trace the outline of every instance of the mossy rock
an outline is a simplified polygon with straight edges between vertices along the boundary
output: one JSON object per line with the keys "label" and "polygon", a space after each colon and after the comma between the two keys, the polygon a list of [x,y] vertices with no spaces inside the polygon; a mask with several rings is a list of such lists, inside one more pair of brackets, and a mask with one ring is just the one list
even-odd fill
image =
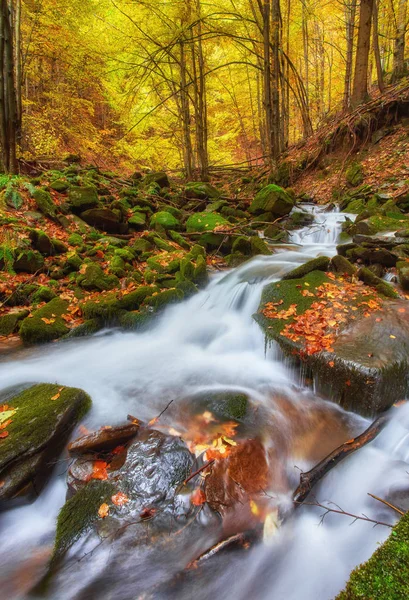
{"label": "mossy rock", "polygon": [[173,246],[160,237],[156,236],[152,236],[152,240],[155,246],[159,249],[168,252],[172,252],[176,249]]}
{"label": "mossy rock", "polygon": [[189,251],[190,249],[190,245],[188,241],[179,233],[173,230],[169,230],[169,237],[175,242],[182,248]]}
{"label": "mossy rock", "polygon": [[225,218],[218,214],[214,213],[199,212],[194,214],[189,217],[186,223],[186,228],[187,232],[200,232],[213,231],[216,227],[230,224]]}
{"label": "mossy rock", "polygon": [[78,214],[90,209],[97,207],[99,204],[99,200],[97,190],[95,186],[72,186],[69,191],[69,202],[72,210]]}
{"label": "mossy rock", "polygon": [[216,199],[220,197],[220,192],[213,186],[208,183],[204,182],[191,182],[186,185],[185,190],[185,195],[187,198],[202,199]]}
{"label": "mossy rock", "polygon": [[89,263],[85,269],[85,273],[80,275],[77,280],[77,284],[82,288],[86,290],[93,291],[93,290],[102,291],[111,290],[119,285],[119,279],[114,275],[105,275],[105,274],[100,266],[94,263]]}
{"label": "mossy rock", "polygon": [[180,272],[183,277],[188,280],[192,281],[194,278],[195,265],[192,261],[185,257],[185,258],[180,261]]}
{"label": "mossy rock", "polygon": [[153,250],[154,246],[151,241],[148,240],[144,238],[140,238],[136,240],[135,241],[131,247],[132,251],[136,253],[135,254],[139,255],[149,251]]}
{"label": "mossy rock", "polygon": [[84,243],[84,241],[81,235],[76,233],[72,233],[68,238],[68,243],[72,246],[82,246]]}
{"label": "mossy rock", "polygon": [[11,180],[2,195],[4,199],[7,206],[13,209],[18,210],[22,207],[23,203],[23,199],[16,186]]}
{"label": "mossy rock", "polygon": [[180,229],[180,221],[168,211],[159,211],[153,215],[150,221],[150,226],[155,229],[158,226],[162,227],[166,230],[175,230]]}
{"label": "mossy rock", "polygon": [[407,512],[393,529],[390,536],[382,546],[378,548],[369,560],[352,571],[348,582],[344,590],[337,596],[335,600],[406,600],[409,596],[409,515]]}
{"label": "mossy rock", "polygon": [[189,298],[197,293],[198,293],[198,287],[191,281],[187,279],[182,278],[178,278],[177,282],[175,286],[178,290],[182,291],[185,299]]}
{"label": "mossy rock", "polygon": [[274,184],[269,184],[260,190],[255,197],[249,208],[249,212],[255,215],[261,215],[264,213],[270,213],[276,217],[284,216],[290,213],[294,206],[294,201],[284,189]]}
{"label": "mossy rock", "polygon": [[42,254],[46,256],[52,256],[60,254],[66,253],[68,250],[67,246],[61,241],[55,238],[50,238],[46,233],[42,231],[37,229],[32,229],[29,234],[30,239],[34,248]]}
{"label": "mossy rock", "polygon": [[367,285],[374,287],[379,293],[386,297],[393,298],[397,298],[400,296],[393,287],[393,286],[384,280],[376,276],[369,268],[361,267],[357,273],[358,278],[362,281]]}
{"label": "mossy rock", "polygon": [[59,193],[63,193],[67,191],[68,190],[70,186],[69,182],[62,179],[58,179],[54,181],[53,181],[49,184],[49,188]]}
{"label": "mossy rock", "polygon": [[180,302],[183,300],[184,296],[183,292],[179,289],[174,288],[162,291],[149,297],[147,301],[148,304],[157,310],[161,310],[170,304],[175,304]]}
{"label": "mossy rock", "polygon": [[33,304],[37,304],[41,302],[49,302],[55,298],[56,298],[56,294],[50,287],[46,286],[40,286],[31,297],[31,300]]}
{"label": "mossy rock", "polygon": [[200,287],[204,287],[208,282],[208,274],[206,261],[203,256],[199,256],[196,261],[196,264],[194,269],[193,278],[193,282]]}
{"label": "mossy rock", "polygon": [[140,286],[135,290],[129,293],[123,295],[117,302],[118,308],[129,311],[138,310],[143,303],[155,293],[159,292],[159,288],[152,286]]}
{"label": "mossy rock", "polygon": [[403,290],[408,291],[409,291],[409,262],[403,261],[399,261],[397,264],[397,268],[399,280],[399,282]]}
{"label": "mossy rock", "polygon": [[251,248],[251,253],[253,256],[260,255],[271,255],[272,253],[267,244],[264,240],[257,236],[253,236],[250,238]]}
{"label": "mossy rock", "polygon": [[12,312],[5,315],[0,316],[0,335],[5,336],[9,335],[13,333],[17,330],[19,322],[23,319],[28,316],[29,312],[28,310],[22,310],[24,311]]}
{"label": "mossy rock", "polygon": [[40,212],[51,219],[55,219],[57,215],[58,210],[56,205],[55,205],[49,192],[42,188],[34,190],[33,197]]}
{"label": "mossy rock", "polygon": [[357,269],[348,259],[343,256],[339,255],[335,255],[331,260],[331,268],[336,272],[340,274],[351,276],[356,274]]}
{"label": "mossy rock", "polygon": [[310,273],[314,271],[322,271],[326,272],[329,267],[330,261],[329,257],[321,256],[306,262],[283,276],[282,280],[299,279]]}
{"label": "mossy rock", "polygon": [[44,266],[44,258],[38,251],[26,250],[21,251],[17,251],[15,259],[13,265],[14,270],[17,272],[35,273],[42,270]]}
{"label": "mossy rock", "polygon": [[245,419],[248,408],[248,397],[246,394],[233,391],[229,391],[216,392],[212,391],[200,393],[198,396],[194,396],[192,400],[199,410],[205,410],[209,411],[217,418],[223,420],[241,421]]}
{"label": "mossy rock", "polygon": [[98,319],[106,323],[110,323],[114,321],[120,307],[116,296],[112,295],[96,301],[92,300],[80,304],[80,306],[83,316],[86,320]]}
{"label": "mossy rock", "polygon": [[82,488],[70,499],[66,503],[62,508],[57,519],[57,524],[56,537],[52,562],[59,558],[84,534],[90,529],[98,519],[98,510],[101,504],[109,502],[112,496],[116,491],[114,486],[110,483],[106,481],[92,481]]}
{"label": "mossy rock", "polygon": [[232,247],[232,253],[240,253],[246,256],[252,256],[252,248],[251,239],[247,237],[243,236],[238,236],[234,241]]}
{"label": "mossy rock", "polygon": [[144,230],[146,226],[146,214],[143,212],[135,211],[132,216],[128,219],[128,223],[129,227],[135,230],[140,231]]}
{"label": "mossy rock", "polygon": [[132,263],[135,259],[135,254],[132,249],[128,248],[116,248],[114,251],[114,255],[119,257],[124,261],[128,263]]}
{"label": "mossy rock", "polygon": [[40,384],[32,387],[16,395],[10,395],[3,401],[16,411],[11,417],[11,423],[7,426],[8,436],[2,440],[0,447],[0,475],[3,483],[0,489],[0,500],[13,498],[17,495],[38,492],[46,482],[62,449],[75,425],[87,412],[91,405],[91,398],[82,390],[53,384]]}
{"label": "mossy rock", "polygon": [[148,174],[144,177],[143,182],[144,186],[148,187],[152,185],[152,184],[156,184],[160,190],[161,189],[166,188],[170,186],[169,178],[165,172],[153,172]]}
{"label": "mossy rock", "polygon": [[73,253],[68,254],[66,258],[65,272],[70,272],[68,273],[79,271],[83,263],[81,257],[75,252],[71,252]]}
{"label": "mossy rock", "polygon": [[118,277],[118,278],[122,278],[126,276],[127,271],[127,267],[123,259],[119,256],[116,255],[112,257],[112,258],[109,262],[109,272]]}
{"label": "mossy rock", "polygon": [[90,336],[95,334],[99,331],[104,327],[104,323],[102,320],[94,318],[96,319],[90,319],[69,331],[70,332],[63,337],[69,339],[74,338],[78,338]]}
{"label": "mossy rock", "polygon": [[348,203],[348,204],[345,209],[345,212],[353,214],[360,214],[366,207],[365,202],[361,199],[355,199]]}
{"label": "mossy rock", "polygon": [[102,231],[113,234],[117,233],[122,234],[126,234],[128,230],[128,223],[124,222],[121,212],[114,209],[106,208],[92,208],[81,213],[81,218],[88,224]]}
{"label": "mossy rock", "polygon": [[155,318],[155,314],[146,310],[135,311],[133,312],[123,310],[118,314],[118,318],[117,325],[123,329],[129,331],[138,331],[147,329]]}
{"label": "mossy rock", "polygon": [[363,182],[364,178],[362,165],[354,161],[347,170],[345,174],[346,181],[351,187],[355,187],[360,186]]}
{"label": "mossy rock", "polygon": [[33,313],[32,317],[28,317],[23,320],[20,329],[20,335],[24,343],[29,344],[33,344],[49,342],[64,336],[69,330],[61,316],[67,312],[68,306],[68,302],[59,298],[55,298]]}

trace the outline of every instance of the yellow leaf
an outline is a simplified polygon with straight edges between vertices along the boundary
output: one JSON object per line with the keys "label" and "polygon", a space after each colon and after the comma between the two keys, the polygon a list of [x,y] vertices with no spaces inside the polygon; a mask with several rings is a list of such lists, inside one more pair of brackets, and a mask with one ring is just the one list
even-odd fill
{"label": "yellow leaf", "polygon": [[108,504],[104,503],[99,507],[98,514],[98,516],[103,519],[104,518],[106,518],[109,514],[109,508]]}

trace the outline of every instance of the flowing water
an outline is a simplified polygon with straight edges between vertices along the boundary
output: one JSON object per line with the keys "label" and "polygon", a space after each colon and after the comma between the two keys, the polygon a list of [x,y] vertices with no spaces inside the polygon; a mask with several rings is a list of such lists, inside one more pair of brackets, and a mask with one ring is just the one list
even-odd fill
{"label": "flowing water", "polygon": [[[257,257],[233,270],[215,275],[206,289],[179,305],[168,308],[157,323],[146,333],[106,331],[88,339],[51,345],[5,359],[0,365],[0,390],[19,384],[48,381],[82,388],[92,396],[93,407],[84,424],[91,429],[123,422],[129,412],[144,420],[152,418],[172,399],[176,399],[168,420],[183,432],[184,410],[178,410],[178,400],[206,390],[235,390],[245,392],[266,412],[266,430],[276,431],[287,452],[277,450],[276,459],[294,490],[301,470],[308,468],[338,444],[337,435],[347,437],[368,427],[367,421],[317,397],[303,385],[302,374],[283,358],[275,345],[266,349],[263,333],[251,317],[258,307],[263,286],[278,279],[295,267],[318,255],[334,256],[344,214],[305,207],[316,216],[312,225],[292,234],[292,244],[274,246],[274,255]],[[205,577],[180,589],[175,598],[225,599],[324,600],[333,598],[343,586],[352,568],[368,558],[389,533],[390,529],[361,521],[351,524],[351,518],[331,513],[320,522],[321,508],[305,506],[281,526],[273,538],[237,555],[232,560],[216,561]],[[408,487],[409,453],[409,404],[393,409],[392,421],[376,440],[329,473],[315,491],[319,501],[333,501],[346,511],[393,523],[395,518],[391,511],[368,496],[369,492],[385,498]],[[0,598],[20,597],[16,590],[25,590],[24,580],[44,549],[52,545],[56,516],[65,499],[66,464],[61,462],[47,487],[32,505],[14,508],[0,517]],[[96,595],[83,591],[110,565],[109,551],[89,558],[84,566],[61,575],[53,599],[95,598],[101,599],[138,597],[144,583],[135,584],[133,596],[128,594],[134,568],[132,554],[122,576]],[[190,553],[163,559],[173,563],[167,572],[168,577],[185,567]],[[151,579],[164,573],[157,565],[151,565]],[[272,479],[269,491],[273,496],[280,486]],[[283,495],[285,503],[292,496],[289,488]],[[274,444],[274,434],[270,432],[269,444]]]}

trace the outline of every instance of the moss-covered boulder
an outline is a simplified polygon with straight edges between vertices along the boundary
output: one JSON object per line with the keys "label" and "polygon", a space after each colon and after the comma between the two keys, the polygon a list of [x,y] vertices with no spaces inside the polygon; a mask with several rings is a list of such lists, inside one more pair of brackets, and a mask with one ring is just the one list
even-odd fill
{"label": "moss-covered boulder", "polygon": [[367,562],[359,566],[353,571],[345,588],[336,598],[336,600],[406,600],[409,596],[409,514],[407,513],[401,519],[392,531],[388,539],[372,556]]}
{"label": "moss-covered boulder", "polygon": [[209,199],[213,199],[215,200],[219,198],[221,194],[220,194],[219,190],[210,184],[205,182],[189,182],[185,188],[185,195],[187,198],[191,198],[204,200]]}
{"label": "moss-covered boulder", "polygon": [[34,304],[38,304],[41,302],[49,302],[55,298],[56,298],[56,293],[50,287],[46,286],[40,286],[34,293],[31,297],[31,302]]}
{"label": "moss-covered boulder", "polygon": [[406,395],[409,390],[409,323],[405,301],[384,298],[374,289],[340,278],[328,277],[324,272],[314,271],[300,279],[281,281],[264,287],[259,311],[254,317],[265,332],[267,339],[277,341],[284,353],[292,357],[300,356],[309,373],[313,376],[317,391],[337,402],[346,409],[365,415],[373,415],[388,408],[395,402]]}
{"label": "moss-covered boulder", "polygon": [[49,184],[49,188],[59,193],[63,193],[67,191],[69,189],[70,185],[68,181],[62,179],[58,179],[53,181]]}
{"label": "moss-covered boulder", "polygon": [[68,302],[59,298],[55,298],[44,306],[37,310],[29,317],[25,318],[22,322],[20,329],[20,335],[24,343],[29,344],[35,344],[49,342],[62,337],[67,334],[69,330],[62,316],[67,313],[68,307]]}
{"label": "moss-covered boulder", "polygon": [[288,193],[282,188],[274,184],[269,184],[260,190],[255,197],[249,208],[250,213],[256,215],[260,215],[264,213],[269,213],[275,217],[278,217],[286,215],[290,213],[294,206],[294,201]]}
{"label": "moss-covered boulder", "polygon": [[397,270],[399,279],[399,282],[403,290],[408,291],[409,291],[409,262],[407,261],[399,261],[396,266],[397,266]]}
{"label": "moss-covered boulder", "polygon": [[57,207],[54,203],[50,194],[45,189],[39,188],[34,191],[33,196],[37,206],[41,213],[50,218],[55,219],[57,215]]}
{"label": "moss-covered boulder", "polygon": [[167,230],[176,230],[180,229],[180,221],[168,211],[159,211],[153,215],[150,221],[150,226],[155,229],[161,227]]}
{"label": "moss-covered boulder", "polygon": [[330,259],[324,256],[322,256],[311,260],[296,268],[291,271],[285,275],[282,279],[285,280],[294,279],[298,279],[303,277],[309,273],[313,271],[327,271],[329,267]]}
{"label": "moss-covered boulder", "polygon": [[164,172],[153,172],[146,175],[143,180],[143,184],[148,187],[152,184],[156,184],[160,189],[169,187],[170,185],[168,175]]}
{"label": "moss-covered boulder", "polygon": [[81,235],[77,233],[72,233],[68,238],[68,243],[72,246],[82,246],[84,243],[84,241]]}
{"label": "moss-covered boulder", "polygon": [[72,211],[78,214],[90,209],[98,206],[99,202],[97,190],[95,186],[72,186],[69,191],[69,197],[68,195],[70,206]]}
{"label": "moss-covered boulder", "polygon": [[83,390],[52,384],[39,384],[17,394],[10,393],[2,397],[3,405],[7,403],[11,421],[7,427],[8,435],[0,441],[0,475],[2,483],[0,490],[0,500],[8,500],[18,496],[37,495],[47,480],[59,455],[68,439],[73,428],[91,407],[91,398]]}
{"label": "moss-covered boulder", "polygon": [[222,216],[216,213],[199,212],[194,214],[189,217],[186,223],[186,228],[187,232],[199,232],[214,231],[215,228],[222,226],[228,226],[229,222]]}
{"label": "moss-covered boulder", "polygon": [[357,233],[367,235],[374,235],[377,233],[385,231],[395,231],[408,226],[409,222],[408,218],[405,215],[389,213],[388,215],[378,215],[380,214],[373,215],[366,219],[358,222],[357,224],[353,226],[353,233]]}
{"label": "moss-covered boulder", "polygon": [[138,310],[143,303],[155,293],[159,293],[159,289],[155,286],[140,286],[135,290],[131,292],[125,294],[119,299],[117,303],[119,308],[125,310],[133,311],[134,310]]}
{"label": "moss-covered boulder", "polygon": [[331,268],[337,273],[349,276],[356,275],[357,269],[346,257],[339,255],[335,255],[331,260]]}
{"label": "moss-covered boulder", "polygon": [[42,254],[46,256],[51,256],[67,252],[68,248],[63,242],[55,238],[50,238],[46,233],[42,231],[37,229],[30,230],[29,236],[32,243],[32,246]]}
{"label": "moss-covered boulder", "polygon": [[350,165],[345,174],[346,181],[349,186],[354,187],[360,186],[363,182],[364,178],[362,164],[355,162]]}
{"label": "moss-covered boulder", "polygon": [[199,413],[205,410],[210,411],[217,419],[224,420],[242,421],[246,418],[248,407],[248,396],[244,393],[225,390],[227,391],[216,392],[212,391],[200,393],[192,398],[192,402]]}
{"label": "moss-covered boulder", "polygon": [[85,266],[84,272],[79,275],[77,279],[77,284],[82,288],[89,291],[97,290],[98,291],[103,291],[110,290],[119,285],[119,279],[114,275],[106,275],[100,266],[95,263],[91,263]]}
{"label": "moss-covered boulder", "polygon": [[29,250],[22,250],[20,251],[16,250],[15,257],[13,267],[16,272],[20,272],[31,273],[33,274],[42,270],[44,266],[44,259],[42,255],[37,251]]}
{"label": "moss-covered boulder", "polygon": [[379,294],[391,298],[398,298],[399,295],[392,285],[387,282],[373,273],[370,269],[365,267],[361,267],[357,272],[357,277],[367,285],[375,288]]}
{"label": "moss-covered boulder", "polygon": [[0,316],[0,335],[5,336],[9,335],[17,331],[18,325],[21,320],[28,316],[29,312],[27,309],[22,311],[16,311]]}
{"label": "moss-covered boulder", "polygon": [[138,211],[135,211],[132,216],[128,219],[128,223],[129,227],[137,231],[141,231],[145,229],[146,225],[146,213]]}
{"label": "moss-covered boulder", "polygon": [[81,213],[80,217],[88,224],[108,233],[114,233],[125,234],[128,230],[128,224],[122,220],[122,216],[120,211],[116,211],[109,208],[93,208]]}
{"label": "moss-covered boulder", "polygon": [[184,296],[183,292],[180,289],[172,288],[154,294],[147,299],[147,303],[155,309],[160,310],[171,304],[175,304],[183,300]]}

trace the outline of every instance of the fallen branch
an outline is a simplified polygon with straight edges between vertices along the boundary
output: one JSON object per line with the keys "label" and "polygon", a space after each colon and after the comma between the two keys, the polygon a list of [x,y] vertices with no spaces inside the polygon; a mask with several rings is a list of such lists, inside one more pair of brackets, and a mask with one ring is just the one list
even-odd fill
{"label": "fallen branch", "polygon": [[375,439],[389,421],[388,415],[381,415],[360,435],[346,442],[334,450],[311,470],[300,475],[300,482],[293,495],[293,500],[297,507],[305,500],[313,487],[334,467],[345,458]]}
{"label": "fallen branch", "polygon": [[351,525],[358,520],[374,523],[374,526],[380,525],[392,528],[394,525],[380,521],[370,518],[364,514],[360,515],[356,515],[343,510],[343,509],[334,503],[329,501],[329,504],[334,506],[337,508],[332,508],[319,502],[316,500],[313,502],[298,502],[299,505],[315,506],[324,509],[325,511],[320,518],[320,524],[322,524],[325,518],[328,513],[333,513],[351,517],[353,520]]}
{"label": "fallen branch", "polygon": [[369,493],[368,494],[369,496],[378,501],[382,503],[390,508],[395,511],[402,516],[406,513],[395,506],[383,499],[376,496],[376,495]]}
{"label": "fallen branch", "polygon": [[199,474],[210,466],[215,462],[215,459],[210,459],[212,460],[207,461],[204,465],[194,472],[184,481],[184,485],[185,485],[197,475]]}

